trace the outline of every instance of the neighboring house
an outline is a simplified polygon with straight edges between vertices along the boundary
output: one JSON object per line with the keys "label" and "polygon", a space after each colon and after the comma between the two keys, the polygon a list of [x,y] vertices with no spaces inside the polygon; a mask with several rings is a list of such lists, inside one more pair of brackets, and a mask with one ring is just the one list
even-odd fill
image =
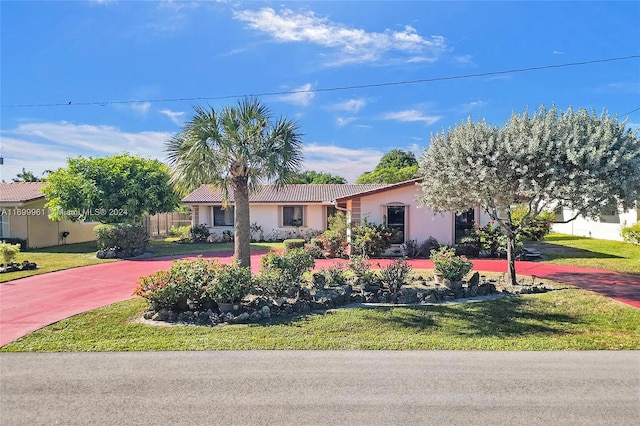
{"label": "neighboring house", "polygon": [[[633,225],[640,222],[640,207],[635,209],[627,211],[612,211],[607,214],[601,216],[599,220],[593,220],[580,216],[574,220],[568,223],[557,223],[552,226],[552,231],[566,234],[596,238],[601,239],[622,241],[623,239],[620,234],[621,228]],[[562,211],[557,213],[557,220],[567,220],[575,216],[575,212],[564,208]]]}
{"label": "neighboring house", "polygon": [[[398,231],[395,245],[410,240],[425,241],[430,235],[443,244],[451,244],[463,230],[470,227],[479,215],[479,211],[471,211],[461,215],[450,213],[436,214],[428,207],[420,207],[416,201],[420,180],[416,179],[396,184],[306,184],[288,185],[278,190],[273,185],[264,185],[250,195],[250,210],[251,222],[261,229],[264,239],[271,240],[310,235],[327,230],[327,219],[338,210],[344,210],[350,223],[361,224],[366,219],[369,223],[378,224],[385,223]],[[192,222],[195,225],[205,224],[215,238],[221,238],[224,231],[233,231],[233,194],[230,194],[230,204],[224,209],[222,192],[209,185],[203,185],[181,200],[193,210]]]}
{"label": "neighboring house", "polygon": [[[15,238],[26,240],[28,248],[48,247],[68,243],[75,243],[96,240],[93,229],[97,223],[72,222],[67,220],[57,222],[49,220],[48,211],[45,207],[45,198],[41,190],[44,184],[43,182],[14,182],[10,183],[0,183],[0,239]],[[62,239],[63,232],[68,232],[68,236]]]}

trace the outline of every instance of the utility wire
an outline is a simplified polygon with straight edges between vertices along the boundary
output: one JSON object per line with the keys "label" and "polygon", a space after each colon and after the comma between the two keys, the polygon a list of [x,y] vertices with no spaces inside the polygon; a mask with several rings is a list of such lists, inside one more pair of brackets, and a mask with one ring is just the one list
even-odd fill
{"label": "utility wire", "polygon": [[630,55],[630,56],[601,59],[552,65],[537,66],[506,70],[460,75],[411,80],[368,84],[312,89],[307,89],[288,91],[269,92],[208,97],[171,98],[163,99],[131,100],[95,101],[87,102],[76,102],[29,104],[24,104],[2,105],[2,108],[50,107],[67,106],[103,106],[115,104],[156,103],[213,100],[220,100],[233,98],[254,97],[279,96],[306,93],[315,93],[394,86],[473,78],[543,70],[561,68],[635,59],[639,59],[640,55]]}
{"label": "utility wire", "polygon": [[631,114],[635,112],[640,110],[640,107],[636,108],[632,110],[622,114],[619,116],[626,116]]}

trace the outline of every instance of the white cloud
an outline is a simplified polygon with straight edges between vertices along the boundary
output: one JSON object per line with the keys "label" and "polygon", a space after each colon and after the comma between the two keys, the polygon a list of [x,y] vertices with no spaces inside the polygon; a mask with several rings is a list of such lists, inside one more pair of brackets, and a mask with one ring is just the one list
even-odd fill
{"label": "white cloud", "polygon": [[477,108],[479,108],[484,107],[487,103],[482,100],[479,99],[472,101],[462,104],[460,108],[460,112],[467,113]]}
{"label": "white cloud", "polygon": [[354,117],[343,118],[345,117],[337,117],[336,119],[336,123],[338,126],[339,127],[343,127],[347,125],[356,120],[358,119]]}
{"label": "white cloud", "polygon": [[473,64],[472,56],[467,54],[468,55],[461,55],[453,57],[453,61],[458,64],[463,65],[469,65]]}
{"label": "white cloud", "polygon": [[350,99],[336,104],[331,107],[333,109],[352,113],[356,113],[367,104],[366,100],[362,98],[356,99]]}
{"label": "white cloud", "polygon": [[279,13],[271,8],[263,8],[257,11],[247,10],[234,12],[234,18],[247,22],[249,27],[270,35],[275,41],[284,43],[291,42],[304,42],[335,50],[335,55],[328,64],[336,66],[353,63],[361,63],[378,61],[386,55],[392,54],[408,56],[407,60],[418,58],[434,61],[447,49],[446,40],[441,36],[422,37],[412,26],[406,26],[400,31],[393,31],[388,29],[383,32],[368,32],[362,29],[349,27],[318,16],[312,11],[298,13],[286,8]]}
{"label": "white cloud", "polygon": [[178,125],[181,125],[183,122],[182,118],[185,114],[185,112],[181,111],[172,111],[168,109],[163,109],[158,112],[166,116],[173,122]]}
{"label": "white cloud", "polygon": [[137,102],[130,104],[132,110],[143,115],[146,115],[151,106],[151,103],[147,102]]}
{"label": "white cloud", "polygon": [[366,171],[373,170],[384,153],[380,151],[371,149],[352,149],[331,145],[309,144],[302,149],[305,157],[303,168],[307,170],[313,170],[325,172],[344,177],[349,182],[354,182],[356,178]]}
{"label": "white cloud", "polygon": [[425,115],[421,112],[412,108],[411,110],[407,110],[394,112],[389,112],[382,115],[382,119],[388,120],[392,120],[404,122],[423,122],[427,125],[432,125],[438,121],[443,117],[439,116],[431,116]]}
{"label": "white cloud", "polygon": [[315,93],[312,91],[313,87],[311,83],[308,83],[295,89],[291,90],[291,93],[277,97],[276,99],[280,101],[302,106],[307,106],[315,96]]}
{"label": "white cloud", "polygon": [[80,156],[107,156],[124,152],[143,157],[164,160],[164,142],[170,138],[171,133],[147,131],[135,133],[126,132],[112,126],[83,124],[79,125],[63,121],[60,122],[51,122],[22,124],[12,130],[2,130],[3,152],[5,163],[2,167],[2,179],[10,180],[24,168],[32,171],[37,175],[41,175],[43,171],[48,169],[53,170],[66,165],[66,158]]}

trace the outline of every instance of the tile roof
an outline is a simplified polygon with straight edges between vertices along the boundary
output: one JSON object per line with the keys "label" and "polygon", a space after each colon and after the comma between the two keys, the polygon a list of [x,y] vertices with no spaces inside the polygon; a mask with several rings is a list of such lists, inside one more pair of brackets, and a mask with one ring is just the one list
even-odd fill
{"label": "tile roof", "polygon": [[[278,189],[273,185],[264,185],[259,187],[254,193],[250,194],[250,202],[257,203],[315,203],[330,202],[338,198],[343,198],[355,195],[362,192],[366,192],[386,187],[386,184],[294,184]],[[207,203],[221,203],[223,198],[221,190],[216,190],[210,185],[202,185],[202,186],[183,198],[182,202],[190,204]],[[234,201],[232,192],[230,195],[230,201]]]}
{"label": "tile roof", "polygon": [[44,182],[14,182],[6,183],[2,182],[0,185],[0,203],[17,203],[29,201],[44,197],[44,195],[40,190],[44,186]]}
{"label": "tile roof", "polygon": [[380,187],[367,190],[348,196],[342,196],[336,197],[336,200],[345,200],[352,197],[353,195],[362,196],[370,195],[391,190],[408,186],[414,186],[422,182],[422,178],[414,179],[393,184],[384,185]]}

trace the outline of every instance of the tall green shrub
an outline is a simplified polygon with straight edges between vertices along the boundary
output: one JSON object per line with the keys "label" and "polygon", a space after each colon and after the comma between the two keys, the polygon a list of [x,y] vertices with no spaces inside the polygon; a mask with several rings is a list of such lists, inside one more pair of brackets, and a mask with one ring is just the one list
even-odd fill
{"label": "tall green shrub", "polygon": [[621,231],[621,235],[625,241],[640,245],[640,221],[634,225],[624,227]]}
{"label": "tall green shrub", "polygon": [[129,257],[135,252],[144,252],[150,236],[142,225],[125,223],[127,224],[117,224],[113,225],[105,224],[98,225],[94,228],[97,238],[97,244],[98,250],[114,249],[119,252],[123,253],[122,257]]}
{"label": "tall green shrub", "polygon": [[7,265],[14,261],[17,255],[20,251],[20,244],[11,244],[1,241],[0,242],[0,256],[2,259],[4,265]]}

